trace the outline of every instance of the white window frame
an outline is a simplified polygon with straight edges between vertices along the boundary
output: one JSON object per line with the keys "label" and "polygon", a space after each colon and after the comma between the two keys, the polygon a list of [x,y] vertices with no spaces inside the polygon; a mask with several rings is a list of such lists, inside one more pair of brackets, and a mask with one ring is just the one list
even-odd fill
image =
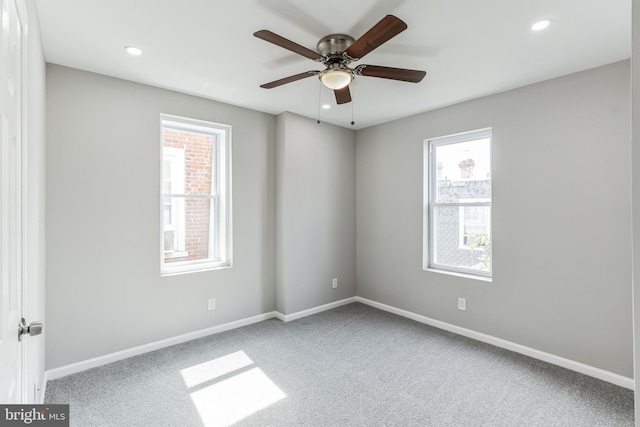
{"label": "white window frame", "polygon": [[[433,147],[454,144],[489,138],[490,142],[490,151],[492,142],[492,128],[486,128],[478,130],[424,140],[423,147],[424,162],[423,191],[424,208],[423,225],[423,270],[439,272],[486,280],[491,280],[493,264],[492,261],[488,271],[441,264],[435,262],[434,237],[434,209],[438,207],[455,206],[459,207],[470,206],[484,206],[489,207],[489,229],[491,237],[492,219],[491,211],[492,201],[471,200],[462,202],[437,202],[435,198],[437,191],[437,167]],[[461,233],[459,228],[458,240],[462,246]]]}
{"label": "white window frame", "polygon": [[[199,120],[164,114],[160,114],[160,236],[160,253],[161,275],[165,276],[224,268],[232,267],[232,234],[231,163],[231,126]],[[165,194],[162,189],[164,161],[164,150],[172,149],[163,147],[163,128],[168,128],[182,130],[210,135],[214,137],[212,172],[212,185],[210,195],[201,195],[185,194],[184,190],[180,193]],[[164,197],[211,199],[211,210],[209,244],[209,259],[180,261],[165,263],[164,238]]]}

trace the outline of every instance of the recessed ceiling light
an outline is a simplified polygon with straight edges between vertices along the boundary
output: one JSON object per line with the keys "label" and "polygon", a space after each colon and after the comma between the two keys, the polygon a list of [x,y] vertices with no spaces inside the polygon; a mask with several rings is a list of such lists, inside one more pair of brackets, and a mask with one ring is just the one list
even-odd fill
{"label": "recessed ceiling light", "polygon": [[332,107],[328,104],[323,104],[322,107],[324,109],[329,109]]}
{"label": "recessed ceiling light", "polygon": [[127,53],[133,56],[139,56],[142,54],[142,50],[140,48],[133,46],[127,46],[124,48]]}
{"label": "recessed ceiling light", "polygon": [[551,23],[553,21],[550,19],[547,19],[539,21],[532,25],[531,29],[534,31],[540,31],[547,28]]}

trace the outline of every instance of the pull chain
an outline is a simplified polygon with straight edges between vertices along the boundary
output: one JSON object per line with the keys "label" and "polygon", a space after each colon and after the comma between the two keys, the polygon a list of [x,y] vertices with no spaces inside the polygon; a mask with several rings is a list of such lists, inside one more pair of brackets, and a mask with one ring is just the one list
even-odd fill
{"label": "pull chain", "polygon": [[351,114],[352,118],[351,123],[352,126],[355,125],[354,116],[354,106],[355,100],[354,102],[353,97],[352,95],[351,110]]}
{"label": "pull chain", "polygon": [[319,83],[318,102],[317,122],[317,124],[320,124],[320,118],[321,102],[322,84],[323,83]]}

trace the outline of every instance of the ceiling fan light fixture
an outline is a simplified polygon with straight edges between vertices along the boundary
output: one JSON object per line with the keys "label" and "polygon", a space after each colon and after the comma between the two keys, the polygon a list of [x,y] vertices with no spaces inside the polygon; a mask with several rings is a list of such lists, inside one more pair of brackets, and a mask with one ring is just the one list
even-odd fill
{"label": "ceiling fan light fixture", "polygon": [[415,83],[419,83],[426,75],[425,71],[382,66],[360,65],[355,68],[348,68],[351,62],[358,61],[372,51],[407,29],[407,23],[393,15],[387,15],[356,40],[350,36],[343,34],[330,34],[319,40],[316,52],[268,30],[255,31],[254,36],[265,41],[322,64],[326,67],[323,71],[311,70],[293,75],[260,85],[261,88],[270,89],[313,76],[317,76],[323,85],[333,91],[336,101],[336,106],[352,102],[351,92],[349,86],[356,76],[366,76]]}
{"label": "ceiling fan light fixture", "polygon": [[328,70],[320,75],[320,79],[323,84],[328,88],[334,90],[342,89],[350,84],[353,79],[352,73],[348,71],[339,69],[335,69],[333,70]]}

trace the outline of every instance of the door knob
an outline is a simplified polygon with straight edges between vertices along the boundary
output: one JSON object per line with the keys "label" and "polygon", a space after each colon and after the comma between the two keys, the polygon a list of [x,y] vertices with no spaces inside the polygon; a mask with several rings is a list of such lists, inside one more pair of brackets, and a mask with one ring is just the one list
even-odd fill
{"label": "door knob", "polygon": [[38,321],[32,322],[27,326],[24,318],[22,318],[19,327],[18,339],[21,341],[23,335],[28,334],[32,336],[38,335],[42,333],[43,327],[43,323]]}

